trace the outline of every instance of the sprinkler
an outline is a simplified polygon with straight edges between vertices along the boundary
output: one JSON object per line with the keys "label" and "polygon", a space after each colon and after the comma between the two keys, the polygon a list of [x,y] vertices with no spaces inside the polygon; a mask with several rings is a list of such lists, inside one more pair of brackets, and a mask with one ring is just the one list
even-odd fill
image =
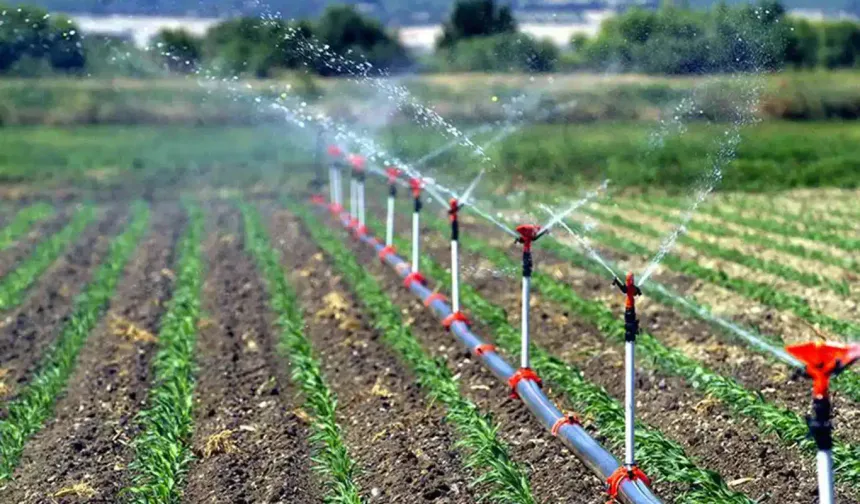
{"label": "sprinkler", "polygon": [[386,172],[389,189],[387,201],[386,232],[386,236],[385,243],[386,247],[393,248],[394,226],[394,220],[395,202],[397,191],[397,184],[398,178],[402,172],[401,170],[395,167],[387,167]]}
{"label": "sprinkler", "polygon": [[832,446],[833,447],[831,415],[831,403],[829,395],[829,380],[854,363],[860,356],[860,344],[847,345],[832,343],[811,342],[786,347],[786,351],[806,365],[804,372],[813,382],[813,400],[812,404],[813,414],[807,417],[810,437],[815,441],[817,449],[817,467],[820,504],[831,504],[835,503],[834,496]]}
{"label": "sprinkler", "polygon": [[351,203],[350,207],[351,213],[350,227],[354,229],[359,234],[366,233],[365,216],[365,186],[366,174],[365,169],[366,161],[364,157],[356,154],[351,154],[348,159],[352,169]]}
{"label": "sprinkler", "polygon": [[635,347],[636,337],[639,332],[639,322],[636,315],[635,304],[635,297],[642,294],[641,290],[635,283],[633,272],[628,272],[624,284],[615,276],[613,282],[626,297],[624,317],[625,323],[625,462],[608,480],[611,495],[613,487],[617,487],[623,480],[628,479],[632,481],[641,480],[650,486],[650,481],[647,477],[638,467],[635,461]]}
{"label": "sprinkler", "polygon": [[530,289],[530,283],[533,270],[533,261],[531,249],[532,244],[545,234],[538,225],[530,224],[525,224],[516,227],[516,232],[519,235],[516,242],[523,245],[522,264],[522,288],[521,311],[521,371],[530,370],[530,363],[529,344],[530,340],[529,327]]}
{"label": "sprinkler", "polygon": [[340,214],[343,209],[342,203],[341,182],[341,171],[342,167],[340,161],[343,154],[342,150],[337,145],[330,145],[327,152],[332,159],[329,169],[330,191],[331,202],[330,209],[334,214]]}
{"label": "sprinkler", "polygon": [[410,178],[409,183],[412,193],[414,202],[412,224],[412,254],[411,273],[406,279],[407,287],[411,281],[418,281],[423,284],[427,282],[419,272],[420,246],[420,212],[422,208],[421,193],[425,183],[418,177],[414,176]]}

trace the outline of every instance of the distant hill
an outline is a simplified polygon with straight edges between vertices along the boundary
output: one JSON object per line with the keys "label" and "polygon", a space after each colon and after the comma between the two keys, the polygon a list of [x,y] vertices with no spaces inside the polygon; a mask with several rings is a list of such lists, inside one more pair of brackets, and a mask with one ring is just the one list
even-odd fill
{"label": "distant hill", "polygon": [[[362,11],[388,22],[395,22],[407,24],[439,21],[446,16],[454,0],[163,0],[30,0],[26,1],[53,11],[80,13],[213,17],[223,17],[239,15],[254,15],[277,14],[283,18],[317,17],[329,4],[356,4]],[[828,11],[851,10],[860,16],[860,0],[783,0],[783,4],[789,8],[819,9]],[[510,0],[515,7],[524,7],[530,4],[545,3],[550,0]],[[689,4],[699,8],[715,4],[717,0],[689,0]],[[568,0],[569,4],[589,4],[600,3],[591,0]],[[726,0],[731,4],[743,3],[745,0]],[[563,2],[552,0],[555,5]],[[674,0],[680,4],[684,0]]]}

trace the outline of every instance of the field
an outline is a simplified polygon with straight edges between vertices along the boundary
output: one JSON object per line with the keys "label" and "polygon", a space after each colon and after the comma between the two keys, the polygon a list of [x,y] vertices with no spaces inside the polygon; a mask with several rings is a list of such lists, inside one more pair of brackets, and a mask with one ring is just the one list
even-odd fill
{"label": "field", "polygon": [[[492,167],[478,190],[480,207],[506,225],[547,221],[538,202],[563,207],[609,178],[611,190],[583,205],[535,246],[531,293],[531,367],[543,381],[542,390],[527,380],[513,386],[482,364],[521,359],[521,246],[466,206],[459,216],[460,301],[471,323],[444,327],[437,293],[451,298],[449,216],[433,199],[426,199],[422,215],[420,268],[427,288],[417,286],[396,256],[381,254],[388,191],[382,178],[368,176],[366,235],[343,227],[345,217],[311,196],[311,177],[328,172],[317,135],[271,120],[219,120],[222,109],[213,104],[204,120],[45,121],[63,108],[20,96],[11,100],[36,119],[6,125],[0,143],[0,312],[0,503],[400,503],[606,503],[606,470],[579,458],[585,438],[617,468],[625,449],[625,299],[573,234],[581,234],[616,272],[643,272],[667,235],[684,225],[678,244],[661,261],[636,302],[640,327],[636,345],[636,458],[660,501],[678,503],[818,503],[815,446],[807,429],[811,385],[782,347],[808,341],[856,342],[860,333],[860,194],[856,150],[860,129],[851,121],[785,121],[770,117],[738,130],[738,146],[718,188],[686,223],[687,196],[731,125],[717,118],[689,121],[654,144],[655,124],[644,116],[528,125],[488,151]],[[833,381],[835,482],[839,502],[860,502],[860,374],[848,369]],[[445,142],[416,125],[396,123],[375,129],[375,142],[412,161]],[[484,76],[425,77],[423,100],[461,101]],[[439,156],[426,172],[465,187],[479,164],[462,153]],[[394,248],[406,261],[411,257],[411,200],[398,191]],[[174,82],[138,90],[134,82],[119,82],[114,91],[163,102],[168,114]],[[541,394],[568,416],[534,417],[529,394]],[[0,85],[0,95],[27,91],[14,81]],[[464,332],[493,347],[462,345]],[[343,82],[323,82],[319,88],[336,95]],[[523,83],[499,77],[499,92]],[[466,129],[483,119],[480,113],[458,123]],[[688,83],[654,79],[668,89]],[[351,95],[356,111],[368,101]],[[69,83],[44,81],[42,90]],[[788,76],[796,82],[825,78]]]}

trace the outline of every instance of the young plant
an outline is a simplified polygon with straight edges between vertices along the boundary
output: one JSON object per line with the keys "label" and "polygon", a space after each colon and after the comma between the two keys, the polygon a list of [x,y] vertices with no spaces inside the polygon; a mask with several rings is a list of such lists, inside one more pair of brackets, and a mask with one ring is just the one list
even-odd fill
{"label": "young plant", "polygon": [[54,214],[53,208],[49,205],[45,203],[38,203],[25,208],[17,213],[8,225],[0,230],[0,250],[7,249],[12,245],[20,238],[28,233],[33,227],[37,223],[50,217]]}
{"label": "young plant", "polygon": [[60,255],[84,230],[95,218],[95,211],[92,205],[86,204],[78,210],[67,225],[58,232],[41,242],[34,250],[31,255],[0,280],[0,311],[19,305],[24,299],[25,292]]}
{"label": "young plant", "polygon": [[324,476],[327,489],[326,502],[341,504],[361,504],[358,486],[355,482],[357,467],[344,444],[341,429],[337,422],[337,398],[325,382],[320,362],[314,355],[311,343],[303,333],[304,321],[295,292],[285,279],[278,251],[274,248],[259,214],[256,209],[245,203],[239,202],[245,229],[245,246],[248,252],[255,260],[265,280],[272,309],[278,316],[277,323],[282,330],[281,339],[282,349],[288,358],[292,369],[292,379],[299,385],[305,398],[305,409],[311,412],[314,420],[311,425],[313,431],[312,440],[315,446],[314,469]]}
{"label": "young plant", "polygon": [[158,339],[159,348],[153,363],[154,384],[149,393],[147,409],[140,412],[137,417],[141,432],[133,442],[135,457],[130,467],[132,486],[124,490],[132,502],[139,504],[179,502],[184,479],[191,456],[188,446],[193,428],[192,406],[195,344],[200,313],[200,301],[204,267],[201,246],[203,230],[203,216],[196,204],[187,203],[188,223],[185,233],[177,247],[176,280],[173,294],[162,319]]}
{"label": "young plant", "polygon": [[473,483],[477,485],[485,484],[491,489],[485,498],[494,502],[516,504],[535,504],[536,500],[532,494],[528,477],[523,468],[511,460],[506,445],[498,439],[496,427],[489,416],[481,414],[475,404],[460,395],[458,383],[444,364],[426,354],[421,345],[403,322],[400,311],[383,291],[380,285],[355,259],[334,234],[305,209],[297,205],[290,205],[291,210],[301,217],[313,238],[329,256],[336,267],[365,304],[382,336],[384,342],[391,346],[410,367],[418,379],[419,384],[427,390],[432,400],[441,402],[446,408],[448,418],[460,438],[457,445],[467,451],[467,465],[474,468],[480,475]]}
{"label": "young plant", "polygon": [[51,416],[57,396],[62,392],[75,367],[77,357],[89,334],[99,321],[114,292],[126,264],[133,254],[147,227],[149,219],[149,209],[144,203],[137,203],[133,207],[131,221],[122,234],[114,238],[107,255],[94,273],[90,282],[76,299],[74,311],[64,326],[56,342],[50,347],[41,361],[34,376],[17,397],[6,406],[7,415],[0,423],[0,481],[11,478],[27,440],[39,430],[44,422]]}

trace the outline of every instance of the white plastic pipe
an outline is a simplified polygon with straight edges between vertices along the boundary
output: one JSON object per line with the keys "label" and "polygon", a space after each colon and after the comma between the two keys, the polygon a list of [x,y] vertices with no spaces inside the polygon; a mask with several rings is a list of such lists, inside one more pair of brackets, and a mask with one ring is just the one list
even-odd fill
{"label": "white plastic pipe", "polygon": [[365,185],[363,181],[357,181],[358,203],[358,220],[360,225],[363,226],[365,225],[365,219],[366,215],[365,210]]}
{"label": "white plastic pipe", "polygon": [[529,341],[530,336],[529,331],[529,316],[530,294],[530,277],[523,275],[522,282],[522,302],[521,325],[521,368],[530,368]]}
{"label": "white plastic pipe", "polygon": [[331,166],[329,168],[329,181],[330,203],[336,203],[335,182],[336,184],[335,168]]}
{"label": "white plastic pipe", "polygon": [[350,217],[353,219],[357,219],[358,212],[357,201],[357,184],[355,179],[352,176],[350,179],[350,205],[349,209],[350,213]]}
{"label": "white plastic pipe", "polygon": [[456,313],[460,311],[459,296],[459,271],[458,248],[458,240],[451,240],[451,264],[452,286],[452,303],[453,311]]}
{"label": "white plastic pipe", "polygon": [[819,493],[819,504],[832,504],[835,502],[834,497],[833,469],[832,452],[829,450],[819,450],[817,453],[817,465]]}
{"label": "white plastic pipe", "polygon": [[387,247],[393,247],[394,225],[394,220],[395,200],[394,196],[389,195],[387,199],[386,233],[386,241],[385,243]]}
{"label": "white plastic pipe", "polygon": [[419,212],[413,212],[412,227],[412,272],[419,272],[419,247],[420,243],[419,236]]}
{"label": "white plastic pipe", "polygon": [[337,167],[335,169],[335,203],[342,208],[343,206],[343,201],[341,169]]}
{"label": "white plastic pipe", "polygon": [[634,366],[635,358],[635,343],[628,340],[625,344],[625,464],[628,468],[632,468],[635,464],[635,458],[634,454],[635,448],[634,442],[635,424],[635,370]]}

